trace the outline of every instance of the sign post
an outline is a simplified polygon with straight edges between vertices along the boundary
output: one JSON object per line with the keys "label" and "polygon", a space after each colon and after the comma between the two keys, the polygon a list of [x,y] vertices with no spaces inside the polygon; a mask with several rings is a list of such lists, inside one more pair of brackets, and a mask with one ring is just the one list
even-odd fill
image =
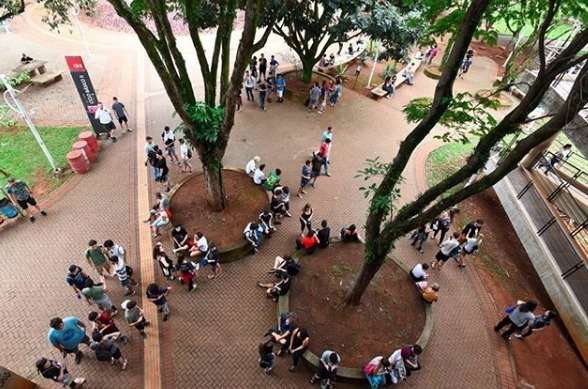
{"label": "sign post", "polygon": [[65,59],[69,68],[72,78],[80,96],[81,100],[90,122],[96,134],[100,135],[104,131],[100,125],[99,120],[95,118],[95,113],[98,104],[98,100],[95,91],[88,73],[81,56],[66,56]]}

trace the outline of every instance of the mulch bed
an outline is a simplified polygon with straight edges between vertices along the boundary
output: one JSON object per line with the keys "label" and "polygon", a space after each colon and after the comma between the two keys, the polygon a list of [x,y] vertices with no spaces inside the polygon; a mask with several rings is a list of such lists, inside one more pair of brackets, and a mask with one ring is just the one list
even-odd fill
{"label": "mulch bed", "polygon": [[290,310],[298,315],[298,325],[308,329],[311,337],[310,349],[319,356],[325,348],[336,350],[342,357],[344,367],[361,367],[376,355],[386,355],[405,344],[415,342],[421,334],[425,321],[424,307],[406,273],[392,261],[388,261],[381,269],[368,288],[362,299],[361,305],[357,307],[346,307],[341,304],[344,292],[349,286],[353,277],[360,268],[363,258],[363,245],[358,243],[339,243],[301,259],[301,270],[294,282],[290,295]]}
{"label": "mulch bed", "polygon": [[252,183],[251,179],[243,172],[224,170],[223,177],[227,199],[227,206],[222,212],[213,212],[207,204],[204,178],[202,174],[196,175],[183,184],[174,195],[172,199],[173,225],[182,224],[191,235],[200,231],[211,241],[215,243],[221,250],[237,243],[243,239],[243,230],[248,223],[258,219],[258,215],[268,204],[268,199],[264,189]]}

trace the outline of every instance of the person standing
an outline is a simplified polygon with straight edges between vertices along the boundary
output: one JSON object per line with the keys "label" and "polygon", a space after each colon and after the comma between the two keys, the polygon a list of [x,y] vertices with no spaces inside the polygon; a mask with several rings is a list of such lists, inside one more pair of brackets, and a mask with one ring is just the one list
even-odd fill
{"label": "person standing", "polygon": [[138,282],[132,278],[133,270],[130,266],[127,265],[126,258],[126,252],[122,246],[114,243],[112,240],[106,240],[104,244],[110,259],[114,266],[116,274],[126,292],[125,296],[135,294],[134,286],[139,286]]}
{"label": "person standing", "polygon": [[170,189],[169,180],[169,168],[167,164],[167,160],[163,154],[163,150],[157,150],[156,163],[156,167],[158,174],[156,181],[160,183],[167,193]]}
{"label": "person standing", "polygon": [[297,328],[293,330],[290,340],[290,344],[288,350],[292,357],[292,365],[289,369],[290,373],[294,371],[298,365],[302,356],[306,350],[309,346],[310,342],[310,338],[308,333],[306,329],[302,328]]}
{"label": "person standing", "polygon": [[92,343],[90,344],[90,348],[95,351],[96,359],[103,362],[110,362],[111,364],[118,363],[123,371],[126,369],[128,363],[127,359],[123,357],[119,347],[111,340],[103,337],[103,335],[99,332],[94,332],[92,335]]}
{"label": "person standing", "polygon": [[[531,322],[535,319],[533,312],[537,306],[537,302],[531,300],[526,302],[522,302],[514,306],[509,307],[504,310],[508,314],[494,327],[494,331],[500,334],[504,340],[510,340],[512,334],[516,331],[520,332]],[[501,330],[506,327],[505,331],[501,333]]]}
{"label": "person standing", "polygon": [[451,237],[440,244],[439,249],[431,266],[433,269],[438,268],[440,271],[442,267],[451,257],[455,257],[459,254],[460,246],[458,239],[460,235],[458,232],[454,232]]}
{"label": "person standing", "polygon": [[248,101],[255,102],[254,97],[253,90],[255,89],[256,85],[256,81],[255,77],[252,76],[249,71],[246,71],[245,75],[245,79],[244,81],[247,99]]}
{"label": "person standing", "polygon": [[463,75],[468,72],[473,62],[473,58],[474,52],[472,49],[469,49],[466,54],[461,64],[458,76],[463,79]]}
{"label": "person standing", "polygon": [[46,378],[62,384],[64,387],[75,388],[81,387],[87,379],[83,377],[74,378],[68,371],[65,365],[62,364],[55,360],[51,360],[43,357],[36,361],[35,365],[39,374]]}
{"label": "person standing", "polygon": [[125,300],[121,305],[122,309],[125,311],[124,314],[125,319],[130,327],[133,327],[137,329],[142,337],[146,339],[145,327],[149,325],[150,323],[145,317],[143,310],[137,305],[136,301],[132,300]]}
{"label": "person standing", "polygon": [[551,324],[551,320],[555,319],[557,317],[557,313],[555,311],[547,310],[541,315],[536,317],[531,321],[528,324],[519,334],[514,334],[515,337],[521,340],[529,336],[534,332],[538,331],[542,331],[545,327]]}
{"label": "person standing", "polygon": [[298,198],[302,198],[302,194],[306,194],[306,190],[305,192],[304,189],[308,184],[310,181],[312,177],[311,160],[306,160],[304,165],[302,166],[301,173],[301,178],[300,185],[297,194]]}
{"label": "person standing", "polygon": [[157,306],[158,312],[161,312],[163,315],[163,321],[167,321],[169,317],[170,313],[170,309],[167,300],[166,295],[171,289],[171,287],[161,287],[155,283],[151,283],[147,288],[146,292],[146,296],[151,302]]}
{"label": "person standing", "polygon": [[271,375],[271,372],[273,369],[275,361],[275,354],[273,351],[273,344],[271,341],[267,341],[262,343],[258,346],[259,357],[258,361],[260,367],[264,369],[264,373],[267,375]]}
{"label": "person standing", "polygon": [[426,241],[428,237],[428,232],[427,227],[428,226],[424,225],[415,230],[411,236],[411,246],[415,247],[418,252],[422,254],[424,253],[423,246],[424,242]]}
{"label": "person standing", "polygon": [[112,276],[110,263],[107,259],[108,255],[105,249],[100,244],[99,246],[95,239],[91,239],[88,244],[89,246],[85,253],[85,256],[89,264],[93,266],[103,282],[104,280],[104,276],[110,277]]}
{"label": "person standing", "polygon": [[426,58],[426,63],[430,65],[433,61],[434,59],[437,55],[439,51],[437,44],[433,44],[430,49]]}
{"label": "person standing", "polygon": [[82,352],[79,349],[79,345],[82,343],[88,346],[90,345],[90,340],[86,333],[86,326],[76,317],[71,316],[63,318],[57,317],[50,320],[50,328],[48,332],[48,341],[65,356],[71,353],[75,354],[75,362],[79,364],[83,356]]}
{"label": "person standing", "polygon": [[321,170],[323,166],[323,160],[318,153],[313,152],[313,157],[311,161],[311,179],[310,184],[314,189],[317,178],[321,175],[320,174]]}
{"label": "person standing", "polygon": [[102,102],[98,102],[97,108],[95,112],[95,119],[99,120],[100,125],[103,132],[107,134],[111,139],[114,144],[118,140],[113,134],[116,127],[112,119],[111,112],[107,108],[103,106]]}
{"label": "person standing", "polygon": [[318,103],[321,93],[321,89],[318,82],[315,82],[315,83],[311,88],[309,91],[309,101],[308,106],[309,110],[313,110],[317,108],[318,107]]}
{"label": "person standing", "polygon": [[276,85],[276,89],[278,98],[278,102],[283,103],[284,101],[284,96],[286,85],[286,81],[282,74],[278,74],[277,76]]}
{"label": "person standing", "polygon": [[[174,267],[173,262],[166,253],[161,242],[157,242],[154,246],[153,251],[153,258],[160,266],[163,275],[169,280],[174,280],[175,278]],[[178,253],[186,251],[184,250],[178,250]]]}
{"label": "person standing", "polygon": [[235,101],[236,111],[239,112],[240,112],[243,104],[242,97],[242,90],[243,86],[241,84],[240,87],[236,90],[235,95]]}
{"label": "person standing", "polygon": [[251,74],[256,80],[258,78],[257,65],[257,57],[255,56],[253,56],[249,63]]}
{"label": "person standing", "polygon": [[196,271],[196,268],[192,262],[187,258],[182,253],[178,258],[179,265],[178,268],[180,275],[180,282],[187,286],[188,293],[196,289],[196,284],[194,280]]}
{"label": "person standing", "polygon": [[81,291],[89,282],[93,282],[89,276],[83,272],[79,266],[71,264],[73,265],[70,265],[66,279],[67,284],[71,286],[74,290],[78,299],[81,299]]}
{"label": "person standing", "polygon": [[111,299],[106,293],[106,285],[103,283],[99,283],[95,284],[92,282],[88,282],[81,292],[86,299],[89,305],[95,304],[96,306],[105,308],[111,311],[113,316],[114,315],[118,314],[118,311],[115,305],[114,306]]}
{"label": "person standing", "polygon": [[267,87],[265,82],[261,82],[259,86],[259,99],[260,109],[263,111],[265,111],[265,104],[267,93]]}
{"label": "person standing", "polygon": [[274,76],[277,74],[277,70],[279,65],[279,62],[276,60],[274,55],[271,55],[270,62],[270,68],[269,72],[270,76]]}
{"label": "person standing", "polygon": [[191,148],[183,138],[179,140],[180,144],[181,169],[182,172],[187,173],[192,173],[192,166],[191,161],[193,154]]}
{"label": "person standing", "polygon": [[164,130],[161,134],[161,139],[165,146],[166,153],[170,158],[171,161],[177,163],[179,166],[180,162],[175,149],[175,133],[171,130],[169,126],[164,126]]}
{"label": "person standing", "polygon": [[330,104],[331,106],[335,106],[340,98],[342,94],[342,90],[341,79],[337,78],[335,86],[330,96]]}
{"label": "person standing", "polygon": [[[47,213],[38,206],[36,199],[32,195],[32,191],[30,187],[24,182],[19,180],[15,180],[12,176],[7,181],[6,191],[12,202],[17,203],[22,210],[25,215],[27,214],[27,210],[30,205],[36,210],[43,216],[47,216]],[[31,213],[29,217],[30,222],[33,223],[37,220]]]}
{"label": "person standing", "polygon": [[117,97],[113,97],[113,100],[112,109],[115,113],[117,117],[120,126],[126,130],[128,132],[132,132],[132,131],[128,126],[128,113],[124,104],[117,99]]}
{"label": "person standing", "polygon": [[328,166],[330,162],[329,160],[330,154],[331,145],[331,141],[328,137],[321,142],[321,143],[318,154],[322,160],[323,167],[324,169],[325,175],[329,177],[331,176],[328,171]]}
{"label": "person standing", "polygon": [[259,66],[259,79],[261,80],[262,75],[265,81],[266,80],[267,64],[268,62],[263,53],[261,55],[260,53]]}
{"label": "person standing", "polygon": [[307,203],[303,208],[300,217],[299,217],[301,232],[303,232],[306,227],[310,233],[312,230],[311,226],[312,224],[313,209],[309,203]]}
{"label": "person standing", "polygon": [[328,127],[321,135],[321,142],[323,142],[327,139],[331,140],[331,144],[333,140],[333,135],[332,126],[328,126]]}

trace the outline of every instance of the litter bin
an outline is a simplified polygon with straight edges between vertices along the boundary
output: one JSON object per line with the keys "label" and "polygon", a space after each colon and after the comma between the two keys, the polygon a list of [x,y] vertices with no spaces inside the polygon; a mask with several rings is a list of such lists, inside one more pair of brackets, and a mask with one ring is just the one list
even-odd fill
{"label": "litter bin", "polygon": [[86,141],[93,152],[97,155],[99,151],[100,147],[97,141],[96,137],[93,132],[89,131],[85,131],[81,133],[80,133],[78,137],[79,141],[80,140]]}
{"label": "litter bin", "polygon": [[70,166],[74,172],[78,174],[82,174],[86,173],[89,169],[89,162],[80,150],[73,150],[68,153],[66,157],[68,161]]}
{"label": "litter bin", "polygon": [[0,201],[0,215],[2,215],[10,219],[15,218],[19,213],[17,209],[8,198],[1,198]]}
{"label": "litter bin", "polygon": [[72,150],[78,150],[82,152],[85,157],[90,161],[88,162],[95,162],[97,158],[97,156],[92,150],[89,145],[86,141],[76,141],[72,146]]}

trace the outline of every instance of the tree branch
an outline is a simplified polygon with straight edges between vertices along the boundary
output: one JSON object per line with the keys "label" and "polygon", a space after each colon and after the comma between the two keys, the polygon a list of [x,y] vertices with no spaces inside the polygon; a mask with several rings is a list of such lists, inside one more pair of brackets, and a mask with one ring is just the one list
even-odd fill
{"label": "tree branch", "polygon": [[559,6],[561,0],[549,0],[549,8],[542,24],[539,31],[539,50],[540,68],[540,72],[545,69],[546,64],[545,49],[545,36],[548,29],[551,24]]}

